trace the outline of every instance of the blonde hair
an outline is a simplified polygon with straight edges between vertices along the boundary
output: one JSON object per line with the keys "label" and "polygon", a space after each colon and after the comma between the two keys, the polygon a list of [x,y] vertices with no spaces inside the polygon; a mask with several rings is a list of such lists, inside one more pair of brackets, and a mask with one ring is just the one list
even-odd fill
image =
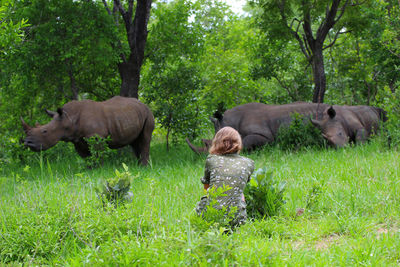
{"label": "blonde hair", "polygon": [[231,127],[222,127],[216,134],[212,141],[212,143],[211,147],[209,151],[210,154],[221,155],[239,153],[242,148],[242,142],[240,134],[233,128]]}

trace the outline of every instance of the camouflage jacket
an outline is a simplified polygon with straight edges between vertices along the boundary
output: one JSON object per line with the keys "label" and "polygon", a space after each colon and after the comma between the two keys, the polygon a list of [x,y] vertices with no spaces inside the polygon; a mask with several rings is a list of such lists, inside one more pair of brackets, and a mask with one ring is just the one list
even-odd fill
{"label": "camouflage jacket", "polygon": [[250,159],[237,154],[215,155],[210,154],[206,160],[205,172],[204,177],[200,180],[204,184],[210,184],[210,187],[221,187],[224,185],[232,188],[224,193],[228,195],[217,198],[220,205],[229,207],[232,206],[236,206],[240,209],[244,205],[245,209],[245,204],[243,200],[243,191],[254,169],[254,161]]}

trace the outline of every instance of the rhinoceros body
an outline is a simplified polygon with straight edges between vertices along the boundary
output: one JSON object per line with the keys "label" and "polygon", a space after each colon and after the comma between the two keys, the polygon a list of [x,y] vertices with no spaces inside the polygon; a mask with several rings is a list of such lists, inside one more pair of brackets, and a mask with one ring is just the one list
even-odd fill
{"label": "rhinoceros body", "polygon": [[320,129],[325,139],[332,145],[338,147],[342,147],[350,142],[355,143],[364,143],[372,134],[376,134],[382,122],[387,120],[383,109],[371,106],[360,105],[358,106],[339,106],[335,105],[328,107],[323,113],[321,120],[312,120],[313,124]]}
{"label": "rhinoceros body", "polygon": [[110,148],[119,148],[127,145],[131,145],[135,154],[143,165],[148,164],[150,143],[152,134],[154,127],[154,118],[150,109],[144,104],[134,98],[129,98],[116,96],[108,100],[101,102],[96,102],[91,100],[73,101],[67,103],[56,112],[46,111],[53,118],[48,124],[31,127],[24,122],[21,117],[24,130],[27,135],[24,141],[25,145],[34,151],[38,151],[45,150],[53,146],[59,141],[72,142],[80,156],[85,157],[90,155],[89,147],[84,138],[91,137],[97,135],[104,138],[109,136],[111,140],[109,144]]}
{"label": "rhinoceros body", "polygon": [[[241,134],[243,145],[244,150],[252,150],[256,148],[272,142],[276,139],[279,129],[283,125],[289,125],[293,118],[293,114],[297,113],[306,117],[310,117],[315,118],[322,117],[322,112],[329,106],[325,104],[321,104],[302,102],[297,102],[293,103],[280,105],[270,105],[259,103],[250,103],[238,106],[225,111],[223,115],[216,113],[213,118],[209,119],[214,123],[215,133],[222,127],[229,126],[237,130]],[[207,146],[204,148],[196,148],[187,140],[190,147],[196,152],[205,152],[211,143],[210,140],[203,139],[203,143]]]}

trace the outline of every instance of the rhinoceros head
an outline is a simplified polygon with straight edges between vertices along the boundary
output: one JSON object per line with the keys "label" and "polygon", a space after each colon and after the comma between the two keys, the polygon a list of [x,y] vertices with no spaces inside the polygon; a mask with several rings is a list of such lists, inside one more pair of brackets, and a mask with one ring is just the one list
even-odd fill
{"label": "rhinoceros head", "polygon": [[342,147],[349,143],[349,136],[346,131],[344,127],[343,121],[336,113],[336,112],[332,105],[331,107],[327,109],[324,113],[322,120],[310,120],[314,125],[321,130],[323,137],[327,140],[329,144],[335,147]]}
{"label": "rhinoceros head", "polygon": [[27,136],[24,140],[24,145],[34,151],[39,151],[46,150],[51,147],[55,145],[58,141],[62,140],[71,133],[73,126],[72,121],[68,116],[61,107],[55,112],[47,110],[45,111],[49,116],[53,118],[48,124],[42,125],[36,124],[34,128],[30,126],[21,118],[22,126]]}

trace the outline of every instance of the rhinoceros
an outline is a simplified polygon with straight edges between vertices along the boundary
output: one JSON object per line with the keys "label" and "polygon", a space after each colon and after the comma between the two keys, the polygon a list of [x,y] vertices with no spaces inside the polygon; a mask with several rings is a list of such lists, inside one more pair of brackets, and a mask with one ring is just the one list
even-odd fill
{"label": "rhinoceros", "polygon": [[[290,104],[278,105],[270,105],[259,103],[251,103],[240,105],[226,111],[222,114],[218,112],[214,113],[214,117],[209,118],[213,122],[216,133],[221,128],[227,126],[232,127],[238,131],[242,137],[243,149],[250,151],[265,144],[273,142],[277,136],[279,129],[282,125],[289,125],[293,118],[293,114],[297,113],[306,117],[318,118],[322,116],[322,112],[330,105],[324,104],[311,103],[303,102],[295,102]],[[204,147],[195,147],[187,138],[186,140],[191,149],[197,153],[207,152],[211,144],[211,140],[203,139]]]}
{"label": "rhinoceros", "polygon": [[62,108],[58,108],[56,112],[46,110],[47,114],[53,119],[50,122],[44,125],[29,126],[21,117],[23,128],[27,136],[24,140],[24,145],[34,151],[46,150],[58,143],[58,141],[72,142],[78,154],[82,157],[91,156],[87,142],[83,139],[97,135],[103,138],[110,137],[111,141],[108,144],[110,148],[119,148],[128,145],[132,147],[135,155],[143,165],[147,165],[149,157],[149,153],[150,143],[155,124],[153,114],[149,108],[138,100],[134,98],[116,96],[108,100],[101,102],[96,102],[91,100],[73,101],[66,103]]}
{"label": "rhinoceros", "polygon": [[355,143],[363,143],[369,138],[371,134],[376,134],[381,123],[387,120],[385,112],[383,109],[371,106],[360,105],[358,106],[339,106],[335,105],[329,107],[325,110],[321,119],[311,119],[312,123],[321,130],[323,137],[333,146],[338,147],[342,147],[350,142]]}

